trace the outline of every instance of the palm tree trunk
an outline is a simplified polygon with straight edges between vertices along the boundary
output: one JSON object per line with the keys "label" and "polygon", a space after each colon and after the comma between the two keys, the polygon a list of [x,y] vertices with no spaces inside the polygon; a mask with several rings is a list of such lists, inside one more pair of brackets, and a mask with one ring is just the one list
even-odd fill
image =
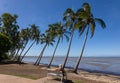
{"label": "palm tree trunk", "polygon": [[21,56],[20,62],[21,64],[21,62],[30,49],[34,44],[36,41],[34,41],[27,50],[22,57]]}
{"label": "palm tree trunk", "polygon": [[77,73],[77,70],[79,65],[82,58],[82,57],[85,47],[87,40],[89,29],[89,27],[88,27],[86,35],[84,41],[81,53],[78,59],[73,71],[75,73]]}
{"label": "palm tree trunk", "polygon": [[39,65],[44,52],[47,46],[47,43],[43,49],[43,51],[38,61],[37,65]]}
{"label": "palm tree trunk", "polygon": [[16,50],[15,50],[11,52],[11,56],[12,54],[13,58],[16,53]]}
{"label": "palm tree trunk", "polygon": [[44,51],[47,45],[46,43],[42,50],[39,56],[34,64],[35,65],[39,65],[41,59]]}
{"label": "palm tree trunk", "polygon": [[19,57],[17,57],[20,50],[20,48],[19,48],[16,53],[14,57],[13,56],[13,60],[17,60],[15,59]]}
{"label": "palm tree trunk", "polygon": [[71,46],[72,40],[74,34],[74,30],[73,29],[71,36],[69,43],[69,45],[68,49],[67,54],[64,61],[63,68],[64,69],[68,58]]}
{"label": "palm tree trunk", "polygon": [[15,56],[15,58],[18,54],[20,50],[20,48],[19,48],[16,53]]}
{"label": "palm tree trunk", "polygon": [[57,42],[56,46],[54,50],[53,55],[50,62],[48,66],[48,69],[50,67],[54,58],[58,45],[60,41],[60,36]]}
{"label": "palm tree trunk", "polygon": [[18,63],[20,60],[20,58],[28,42],[28,40],[25,44],[25,45],[20,54],[18,58]]}

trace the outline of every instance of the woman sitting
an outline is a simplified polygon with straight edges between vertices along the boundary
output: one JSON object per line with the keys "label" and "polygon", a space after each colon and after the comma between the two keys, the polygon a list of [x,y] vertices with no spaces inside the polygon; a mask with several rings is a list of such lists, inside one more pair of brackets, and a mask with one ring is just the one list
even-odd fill
{"label": "woman sitting", "polygon": [[[61,77],[61,80],[65,79],[64,78],[65,76],[67,80],[67,76],[66,73],[63,68],[62,64],[59,64],[59,67],[54,69],[48,69],[48,75],[52,75],[50,74],[55,75],[60,75]],[[54,73],[56,74],[53,74]],[[61,74],[62,74],[63,75],[61,75]]]}
{"label": "woman sitting", "polygon": [[62,66],[62,64],[59,64],[59,67],[54,70],[56,71],[63,71]]}

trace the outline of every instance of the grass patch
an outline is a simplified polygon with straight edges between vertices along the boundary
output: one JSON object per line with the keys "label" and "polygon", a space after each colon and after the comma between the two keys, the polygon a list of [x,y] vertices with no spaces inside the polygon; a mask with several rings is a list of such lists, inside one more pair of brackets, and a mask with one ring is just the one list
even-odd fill
{"label": "grass patch", "polygon": [[74,83],[82,83],[82,81],[80,80],[74,80]]}
{"label": "grass patch", "polygon": [[15,76],[22,77],[30,79],[36,80],[39,79],[32,76],[31,76],[19,75],[13,75]]}
{"label": "grass patch", "polygon": [[5,74],[6,73],[0,73],[2,74],[15,76],[25,78],[32,79],[33,80],[37,80],[38,78],[32,76],[22,75],[15,74],[11,73],[7,74],[9,73]]}

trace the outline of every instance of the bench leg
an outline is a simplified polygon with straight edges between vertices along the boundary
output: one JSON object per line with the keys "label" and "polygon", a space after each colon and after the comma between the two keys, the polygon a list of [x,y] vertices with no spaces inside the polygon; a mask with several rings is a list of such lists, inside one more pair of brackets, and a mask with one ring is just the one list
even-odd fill
{"label": "bench leg", "polygon": [[63,81],[64,77],[61,77],[61,83],[63,83]]}

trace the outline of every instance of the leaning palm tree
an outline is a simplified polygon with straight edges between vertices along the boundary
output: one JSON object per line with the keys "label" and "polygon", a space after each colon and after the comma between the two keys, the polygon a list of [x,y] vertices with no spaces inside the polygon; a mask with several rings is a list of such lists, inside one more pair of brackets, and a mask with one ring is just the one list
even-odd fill
{"label": "leaning palm tree", "polygon": [[69,8],[65,11],[63,19],[66,23],[65,24],[66,27],[69,28],[69,29],[71,33],[70,40],[69,41],[68,50],[63,64],[63,69],[64,69],[68,58],[71,47],[73,37],[74,33],[74,31],[79,27],[75,25],[78,23],[77,15],[76,17],[76,12],[75,12],[71,9]]}
{"label": "leaning palm tree", "polygon": [[31,24],[33,25],[29,25],[31,26],[30,31],[31,35],[30,33],[31,37],[31,41],[32,39],[33,41],[29,47],[23,55],[20,60],[20,64],[21,62],[30,49],[35,43],[35,41],[37,45],[38,44],[40,39],[40,32],[39,27],[34,24]]}
{"label": "leaning palm tree", "polygon": [[56,23],[48,26],[50,27],[48,31],[47,29],[47,33],[50,34],[55,37],[58,38],[57,43],[54,50],[52,57],[48,66],[49,67],[50,67],[54,58],[56,51],[61,39],[63,40],[64,35],[65,36],[68,42],[69,38],[67,34],[70,33],[65,29],[64,28],[64,27],[60,21],[60,23]]}
{"label": "leaning palm tree", "polygon": [[52,37],[48,34],[43,34],[41,38],[41,44],[45,44],[42,50],[35,63],[33,64],[35,65],[39,65],[40,62],[44,52],[47,46],[52,45],[53,45],[54,39],[53,41],[53,37]]}
{"label": "leaning palm tree", "polygon": [[22,48],[18,58],[18,61],[20,61],[20,58],[27,44],[31,37],[29,36],[31,36],[30,33],[30,29],[28,28],[26,29],[22,29],[20,35],[22,43]]}
{"label": "leaning palm tree", "polygon": [[20,33],[20,31],[17,39],[18,39],[17,47],[16,50],[17,50],[15,56],[14,54],[13,60],[17,60],[18,56],[19,51],[20,53],[20,49],[22,49],[23,45],[23,41],[21,41]]}
{"label": "leaning palm tree", "polygon": [[82,48],[82,50],[78,59],[74,68],[74,72],[77,73],[77,70],[80,62],[82,58],[83,53],[84,51],[88,36],[90,30],[91,34],[91,39],[93,37],[96,25],[96,22],[100,24],[103,29],[106,27],[106,26],[103,20],[99,18],[94,18],[92,13],[91,12],[91,8],[89,4],[87,3],[83,3],[83,4],[82,8],[77,11],[77,18],[81,20],[77,23],[79,24],[75,24],[79,27],[80,36],[86,29],[86,34],[84,42]]}

